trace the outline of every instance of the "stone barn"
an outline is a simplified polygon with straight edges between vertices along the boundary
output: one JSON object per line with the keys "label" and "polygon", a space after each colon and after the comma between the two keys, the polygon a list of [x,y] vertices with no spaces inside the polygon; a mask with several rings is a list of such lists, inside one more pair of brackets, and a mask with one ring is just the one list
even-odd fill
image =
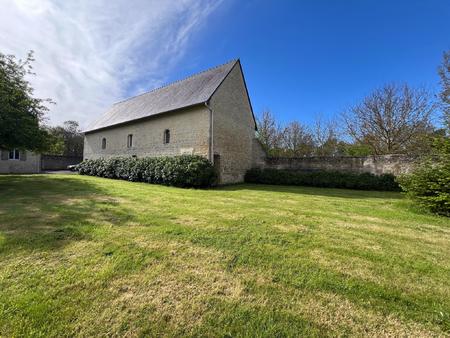
{"label": "stone barn", "polygon": [[225,64],[199,73],[184,79],[125,100],[115,104],[85,131],[84,152],[84,159],[107,158],[117,156],[134,156],[141,157],[172,156],[187,154],[201,155],[209,159],[218,170],[220,183],[224,184],[242,182],[247,169],[258,165],[266,157],[255,135],[257,127],[240,61],[235,60]]}

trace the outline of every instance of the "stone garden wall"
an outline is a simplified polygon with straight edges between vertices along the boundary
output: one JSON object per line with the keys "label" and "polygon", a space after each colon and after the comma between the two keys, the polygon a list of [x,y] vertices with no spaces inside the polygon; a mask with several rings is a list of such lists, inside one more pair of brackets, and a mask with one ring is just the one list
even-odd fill
{"label": "stone garden wall", "polygon": [[260,165],[260,167],[267,168],[305,171],[332,170],[360,173],[367,172],[379,175],[381,174],[388,173],[395,175],[406,173],[410,171],[416,158],[411,156],[403,155],[382,155],[380,156],[352,157],[348,156],[324,157],[316,157],[288,158],[266,158],[265,164]]}
{"label": "stone garden wall", "polygon": [[66,170],[69,165],[79,164],[82,160],[82,157],[70,156],[45,155],[41,155],[41,169],[44,170]]}

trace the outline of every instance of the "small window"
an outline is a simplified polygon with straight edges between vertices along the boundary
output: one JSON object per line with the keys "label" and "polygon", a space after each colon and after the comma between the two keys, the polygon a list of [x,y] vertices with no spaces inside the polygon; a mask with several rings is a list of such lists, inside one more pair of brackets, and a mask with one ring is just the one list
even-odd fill
{"label": "small window", "polygon": [[127,147],[129,148],[133,147],[133,135],[131,134],[130,133],[127,137]]}
{"label": "small window", "polygon": [[103,138],[102,141],[102,146],[101,144],[102,149],[106,149],[106,138]]}
{"label": "small window", "polygon": [[164,143],[167,144],[170,142],[170,130],[168,129],[167,128],[164,132]]}
{"label": "small window", "polygon": [[18,149],[14,149],[9,151],[9,159],[12,160],[19,160],[20,158],[20,154]]}

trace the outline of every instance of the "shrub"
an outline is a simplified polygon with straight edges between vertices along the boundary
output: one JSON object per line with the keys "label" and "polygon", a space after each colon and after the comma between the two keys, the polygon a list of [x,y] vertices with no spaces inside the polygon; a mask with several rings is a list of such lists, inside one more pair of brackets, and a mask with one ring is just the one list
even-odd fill
{"label": "shrub", "polygon": [[430,156],[425,158],[417,164],[412,173],[405,175],[399,176],[399,182],[402,188],[406,191],[406,195],[420,205],[435,213],[450,217],[450,139],[446,138],[439,138],[435,140],[434,146],[435,152]]}
{"label": "shrub", "polygon": [[184,155],[182,156],[168,157],[144,158],[118,157],[107,159],[86,160],[79,164],[76,168],[80,174],[133,181],[161,184],[182,187],[205,187],[213,185],[217,179],[212,164],[206,159],[200,156]]}
{"label": "shrub", "polygon": [[365,190],[399,191],[400,188],[396,181],[394,176],[390,174],[376,175],[365,173],[358,174],[354,173],[334,171],[324,171],[302,172],[289,170],[267,169],[259,169],[256,168],[248,170],[245,176],[245,181],[251,183],[256,183],[282,185],[292,185],[317,187],[338,188],[343,188]]}

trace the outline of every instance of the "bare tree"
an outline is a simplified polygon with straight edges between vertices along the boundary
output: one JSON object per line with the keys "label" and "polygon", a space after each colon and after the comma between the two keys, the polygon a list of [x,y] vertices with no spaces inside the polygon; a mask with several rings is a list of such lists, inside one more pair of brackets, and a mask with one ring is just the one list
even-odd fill
{"label": "bare tree", "polygon": [[444,114],[444,122],[447,127],[449,134],[450,132],[450,50],[443,53],[443,60],[441,65],[438,70],[439,75],[441,79],[441,83],[442,89],[440,93],[440,98],[442,103],[442,107]]}
{"label": "bare tree", "polygon": [[338,143],[339,145],[337,122],[333,119],[325,119],[322,114],[316,115],[315,121],[313,127],[313,137],[315,148],[315,154],[319,156],[330,156],[338,154]]}
{"label": "bare tree", "polygon": [[263,146],[268,153],[268,154],[272,155],[278,151],[281,147],[282,135],[281,137],[282,132],[279,123],[275,119],[273,115],[270,111],[266,110],[261,115],[257,120],[258,130],[257,136]]}
{"label": "bare tree", "polygon": [[288,124],[283,130],[282,134],[283,140],[283,148],[285,155],[294,157],[309,156],[312,154],[314,147],[314,143],[311,134],[307,128],[297,121],[293,121]]}
{"label": "bare tree", "polygon": [[374,91],[360,103],[352,107],[342,114],[347,132],[356,142],[369,145],[375,154],[405,153],[416,150],[424,136],[433,131],[430,119],[435,107],[428,93],[422,89],[414,89],[405,84],[399,85],[390,84]]}

